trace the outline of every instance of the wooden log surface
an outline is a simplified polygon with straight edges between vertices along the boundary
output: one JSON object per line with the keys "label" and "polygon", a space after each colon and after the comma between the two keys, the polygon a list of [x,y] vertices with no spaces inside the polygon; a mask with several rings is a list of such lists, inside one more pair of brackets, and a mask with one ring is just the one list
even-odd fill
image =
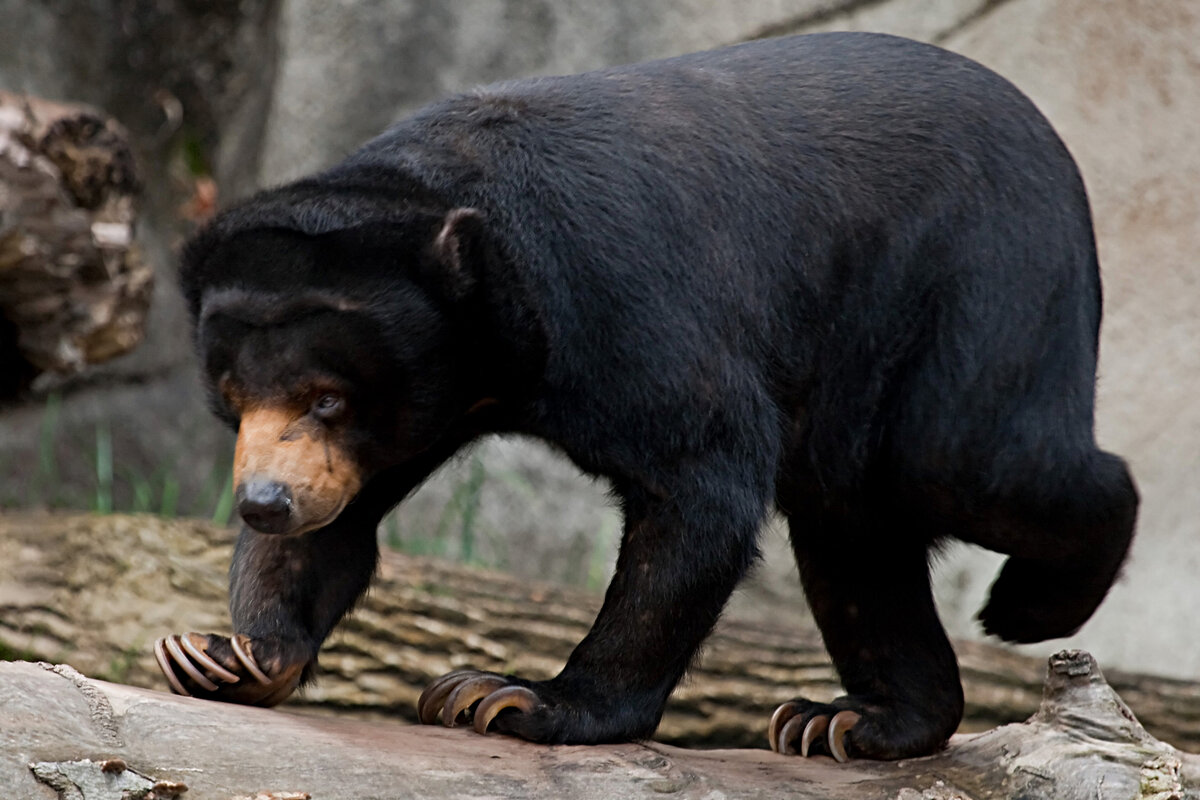
{"label": "wooden log surface", "polygon": [[[155,637],[188,630],[229,632],[226,577],[234,532],[202,522],[148,516],[24,513],[0,515],[0,657],[69,663],[87,675],[143,687],[166,688],[150,650]],[[385,551],[374,587],[358,611],[339,627],[322,652],[319,681],[286,705],[307,711],[415,720],[415,700],[428,681],[450,670],[464,667],[515,672],[532,678],[553,676],[590,625],[601,599],[594,594],[526,581],[483,569]],[[840,691],[821,642],[810,632],[780,624],[734,618],[724,620],[708,644],[699,665],[673,695],[655,740],[691,746],[765,747],[766,722],[776,705],[799,694],[825,700]],[[1026,719],[1039,706],[1045,664],[986,644],[957,642],[967,701],[963,733]],[[1153,735],[1187,751],[1200,748],[1200,684],[1109,670],[1109,679]]]}
{"label": "wooden log surface", "polygon": [[196,700],[87,679],[69,667],[19,662],[0,665],[0,796],[7,798],[118,798],[218,800],[268,798],[275,800],[394,798],[589,799],[596,798],[810,798],[926,800],[1083,800],[1127,798],[1178,800],[1200,796],[1200,757],[1183,754],[1148,735],[1106,682],[1090,656],[1077,650],[1052,656],[1041,709],[1032,719],[980,734],[956,736],[944,751],[926,758],[891,763],[855,761],[841,766],[825,756],[806,759],[758,750],[686,750],[658,743],[599,746],[540,746],[497,735],[480,736],[468,727],[411,726],[398,722],[319,717]]}
{"label": "wooden log surface", "polygon": [[153,273],[134,243],[138,180],[128,136],[118,123],[94,109],[0,91],[0,365],[0,395],[14,395],[41,373],[69,374],[129,351],[140,341],[150,300]]}

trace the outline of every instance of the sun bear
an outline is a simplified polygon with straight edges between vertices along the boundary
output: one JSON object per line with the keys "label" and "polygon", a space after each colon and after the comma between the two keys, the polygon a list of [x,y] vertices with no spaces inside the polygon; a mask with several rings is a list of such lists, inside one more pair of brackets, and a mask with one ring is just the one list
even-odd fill
{"label": "sun bear", "polygon": [[847,33],[789,37],[578,75],[510,81],[458,95],[417,111],[329,170],[259,194],[219,215],[185,246],[180,277],[213,409],[239,433],[234,466],[237,505],[244,522],[231,569],[232,636],[188,634],[160,639],[155,653],[176,692],[271,706],[311,677],[321,643],[366,590],[376,565],[380,518],[458,450],[487,433],[534,435],[609,482],[626,519],[616,570],[595,624],[556,678],[544,681],[466,671],[432,683],[418,705],[422,722],[462,720],[540,743],[604,743],[650,737],[670,695],[757,554],[756,536],[772,508],[785,515],[806,595],[847,694],[825,704],[798,699],[781,707],[766,726],[774,750],[883,760],[927,754],[945,744],[964,711],[956,659],[931,599],[928,560],[941,541],[955,538],[1009,555],[979,619],[990,634],[1024,643],[1072,634],[1089,618],[1113,583],[1131,542],[1139,498],[1123,460],[1096,448],[1092,414],[1102,292],[1088,202],[1077,167],[1048,122],[1011,83],[964,57],[898,37]]}

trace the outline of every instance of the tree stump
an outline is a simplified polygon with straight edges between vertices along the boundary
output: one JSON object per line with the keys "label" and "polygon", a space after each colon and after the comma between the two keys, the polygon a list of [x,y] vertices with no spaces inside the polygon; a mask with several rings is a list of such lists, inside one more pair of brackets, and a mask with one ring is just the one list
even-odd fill
{"label": "tree stump", "polygon": [[0,92],[0,400],[21,393],[41,374],[68,375],[131,350],[140,341],[152,286],[152,272],[134,244],[135,202],[138,180],[127,134],[114,120],[86,107]]}

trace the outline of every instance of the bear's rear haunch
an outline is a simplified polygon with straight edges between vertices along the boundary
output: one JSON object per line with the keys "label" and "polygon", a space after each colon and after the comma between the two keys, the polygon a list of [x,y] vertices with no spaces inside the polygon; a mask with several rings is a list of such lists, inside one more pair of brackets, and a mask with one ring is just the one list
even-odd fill
{"label": "bear's rear haunch", "polygon": [[270,706],[311,676],[320,644],[366,590],[376,565],[379,519],[465,444],[491,432],[536,435],[611,484],[626,518],[617,568],[596,623],[557,677],[543,682],[476,672],[454,673],[429,686],[418,707],[422,722],[460,719],[538,742],[597,743],[647,738],[735,586],[755,561],[757,533],[773,507],[786,515],[804,589],[847,693],[827,704],[798,699],[782,706],[767,726],[774,750],[883,759],[929,754],[948,740],[964,710],[956,659],[934,609],[927,566],[931,548],[951,537],[1009,555],[980,618],[988,633],[1025,643],[1075,632],[1103,600],[1129,548],[1139,500],[1123,461],[1096,448],[1092,421],[1101,289],[1088,204],[1078,169],[1048,123],[1013,85],[969,60],[931,46],[877,34],[824,34],[766,41],[575,76],[516,80],[456,96],[418,111],[328,171],[258,195],[221,214],[186,246],[181,278],[214,410],[239,431],[235,491],[245,523],[230,572],[234,637],[192,634],[161,639],[155,651],[176,692]]}

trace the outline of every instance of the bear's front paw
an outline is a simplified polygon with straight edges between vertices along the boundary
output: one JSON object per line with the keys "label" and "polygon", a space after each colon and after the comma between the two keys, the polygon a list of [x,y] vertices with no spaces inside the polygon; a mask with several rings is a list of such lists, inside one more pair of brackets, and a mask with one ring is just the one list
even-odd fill
{"label": "bear's front paw", "polygon": [[917,709],[883,701],[867,701],[860,697],[844,696],[825,704],[799,699],[784,703],[773,713],[767,734],[771,749],[781,754],[828,755],[843,763],[853,758],[888,760],[929,755],[944,745],[955,725],[948,723],[951,715],[938,713],[937,709],[924,713]]}
{"label": "bear's front paw", "polygon": [[267,707],[276,705],[291,695],[300,684],[309,661],[306,649],[298,644],[270,639],[256,639],[240,634],[231,638],[214,634],[187,633],[160,638],[154,644],[155,657],[173,692],[177,694],[212,700]]}
{"label": "bear's front paw", "polygon": [[645,738],[652,734],[660,718],[667,691],[660,687],[639,693],[623,691],[589,674],[561,675],[549,681],[532,681],[516,677],[468,670],[451,673],[431,683],[418,700],[418,714],[422,723],[431,724],[439,720],[448,727],[468,720],[479,734],[494,731],[545,744],[589,744],[622,742]]}

